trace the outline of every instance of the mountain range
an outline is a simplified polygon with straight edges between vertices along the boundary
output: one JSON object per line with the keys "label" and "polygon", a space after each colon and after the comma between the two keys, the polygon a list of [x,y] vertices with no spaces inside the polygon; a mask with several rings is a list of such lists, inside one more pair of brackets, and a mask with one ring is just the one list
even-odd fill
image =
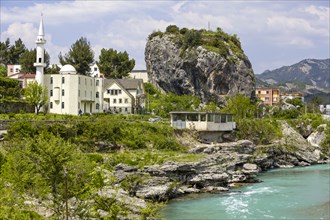
{"label": "mountain range", "polygon": [[273,70],[267,70],[260,74],[256,74],[256,87],[279,87],[283,91],[294,91],[303,92],[307,98],[315,96],[319,96],[323,99],[325,103],[330,103],[330,59],[306,59],[290,66],[284,66],[280,68]]}

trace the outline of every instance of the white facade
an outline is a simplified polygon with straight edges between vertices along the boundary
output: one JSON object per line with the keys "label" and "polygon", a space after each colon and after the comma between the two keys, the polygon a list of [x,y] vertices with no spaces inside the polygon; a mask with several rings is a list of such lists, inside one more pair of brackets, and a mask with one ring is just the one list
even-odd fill
{"label": "white facade", "polygon": [[328,105],[320,105],[320,111],[321,113],[326,115],[330,115],[330,104],[326,104]]}
{"label": "white facade", "polygon": [[233,120],[233,115],[229,114],[216,113],[202,112],[191,112],[180,111],[176,112],[170,112],[171,116],[171,126],[180,129],[187,129],[201,131],[231,131],[236,128],[236,124]]}
{"label": "white facade", "polygon": [[100,74],[99,68],[95,62],[94,64],[90,65],[90,73],[89,71],[90,76],[95,77],[101,77],[101,72]]}
{"label": "white facade", "polygon": [[44,81],[45,85],[48,89],[49,95],[49,104],[48,108],[50,113],[61,114],[66,114],[77,115],[80,113],[97,113],[102,112],[103,106],[103,99],[102,95],[103,87],[103,79],[98,77],[92,77],[76,74],[76,71],[72,65],[66,65],[61,68],[60,74],[53,74],[44,76]]}
{"label": "white facade", "polygon": [[142,79],[105,79],[103,96],[104,100],[104,111],[106,112],[128,114],[137,113],[141,113],[145,111],[145,95],[143,81]]}
{"label": "white facade", "polygon": [[7,77],[14,79],[16,79],[21,75],[19,74],[21,70],[21,65],[17,64],[13,65],[7,65]]}
{"label": "white facade", "polygon": [[142,79],[144,83],[149,82],[148,77],[147,71],[145,70],[133,70],[133,71],[129,73],[129,76],[134,79]]}

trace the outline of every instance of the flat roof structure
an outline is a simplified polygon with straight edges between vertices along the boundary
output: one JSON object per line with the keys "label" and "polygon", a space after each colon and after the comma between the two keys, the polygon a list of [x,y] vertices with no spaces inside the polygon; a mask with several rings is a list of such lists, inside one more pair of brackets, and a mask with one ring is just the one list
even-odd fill
{"label": "flat roof structure", "polygon": [[199,112],[179,111],[170,112],[171,118],[171,126],[175,128],[182,129],[186,129],[202,131],[231,131],[235,129],[236,125],[232,114],[223,113],[205,112]]}

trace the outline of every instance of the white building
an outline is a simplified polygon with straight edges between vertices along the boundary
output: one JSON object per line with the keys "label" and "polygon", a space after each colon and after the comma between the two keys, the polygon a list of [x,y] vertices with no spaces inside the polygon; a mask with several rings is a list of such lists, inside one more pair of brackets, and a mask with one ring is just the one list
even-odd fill
{"label": "white building", "polygon": [[233,119],[233,115],[229,114],[218,113],[204,112],[194,112],[179,111],[175,112],[170,112],[171,118],[171,126],[180,129],[187,129],[201,131],[231,131],[236,128],[236,124]]}
{"label": "white building", "polygon": [[143,113],[145,110],[145,96],[143,80],[141,79],[104,79],[104,91],[103,95],[104,101],[104,110],[108,112],[117,113],[129,114],[134,113]]}
{"label": "white building", "polygon": [[77,74],[75,68],[71,65],[67,64],[62,67],[59,74],[44,75],[44,85],[48,88],[49,96],[49,104],[48,108],[50,113],[65,114],[77,115],[80,113],[96,113],[103,112],[103,101],[102,97],[103,87],[103,79],[98,77],[91,77]]}

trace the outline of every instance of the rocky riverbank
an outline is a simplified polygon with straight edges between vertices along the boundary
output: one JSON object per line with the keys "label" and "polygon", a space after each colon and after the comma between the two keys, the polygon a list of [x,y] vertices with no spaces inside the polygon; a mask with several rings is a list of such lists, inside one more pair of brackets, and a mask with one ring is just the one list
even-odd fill
{"label": "rocky riverbank", "polygon": [[[252,142],[248,140],[241,140],[233,142],[212,144],[201,143],[187,134],[181,134],[186,140],[190,140],[189,148],[190,153],[203,155],[199,161],[191,162],[167,162],[160,164],[141,167],[124,164],[117,164],[112,171],[99,167],[97,171],[102,173],[102,177],[105,185],[102,189],[98,190],[92,198],[100,197],[105,200],[117,201],[121,206],[125,207],[127,215],[123,216],[119,215],[120,219],[137,219],[154,211],[150,209],[150,203],[166,201],[173,198],[193,193],[214,192],[226,191],[233,187],[237,187],[243,184],[258,182],[257,174],[268,169],[298,166],[304,166],[322,163],[329,163],[329,152],[323,152],[319,146],[320,140],[325,137],[322,133],[325,129],[318,129],[306,139],[302,135],[292,128],[285,121],[281,121],[283,137],[282,138],[268,145],[256,145]],[[45,208],[43,211],[41,203],[36,204],[33,200],[26,200],[24,204],[29,204],[37,208],[31,208],[43,216],[51,216],[52,212]],[[70,213],[74,213],[79,202],[74,198],[68,202]],[[95,210],[101,218],[108,216],[109,210]],[[97,201],[94,199],[83,202],[86,209]],[[78,216],[71,219],[79,219]]]}

